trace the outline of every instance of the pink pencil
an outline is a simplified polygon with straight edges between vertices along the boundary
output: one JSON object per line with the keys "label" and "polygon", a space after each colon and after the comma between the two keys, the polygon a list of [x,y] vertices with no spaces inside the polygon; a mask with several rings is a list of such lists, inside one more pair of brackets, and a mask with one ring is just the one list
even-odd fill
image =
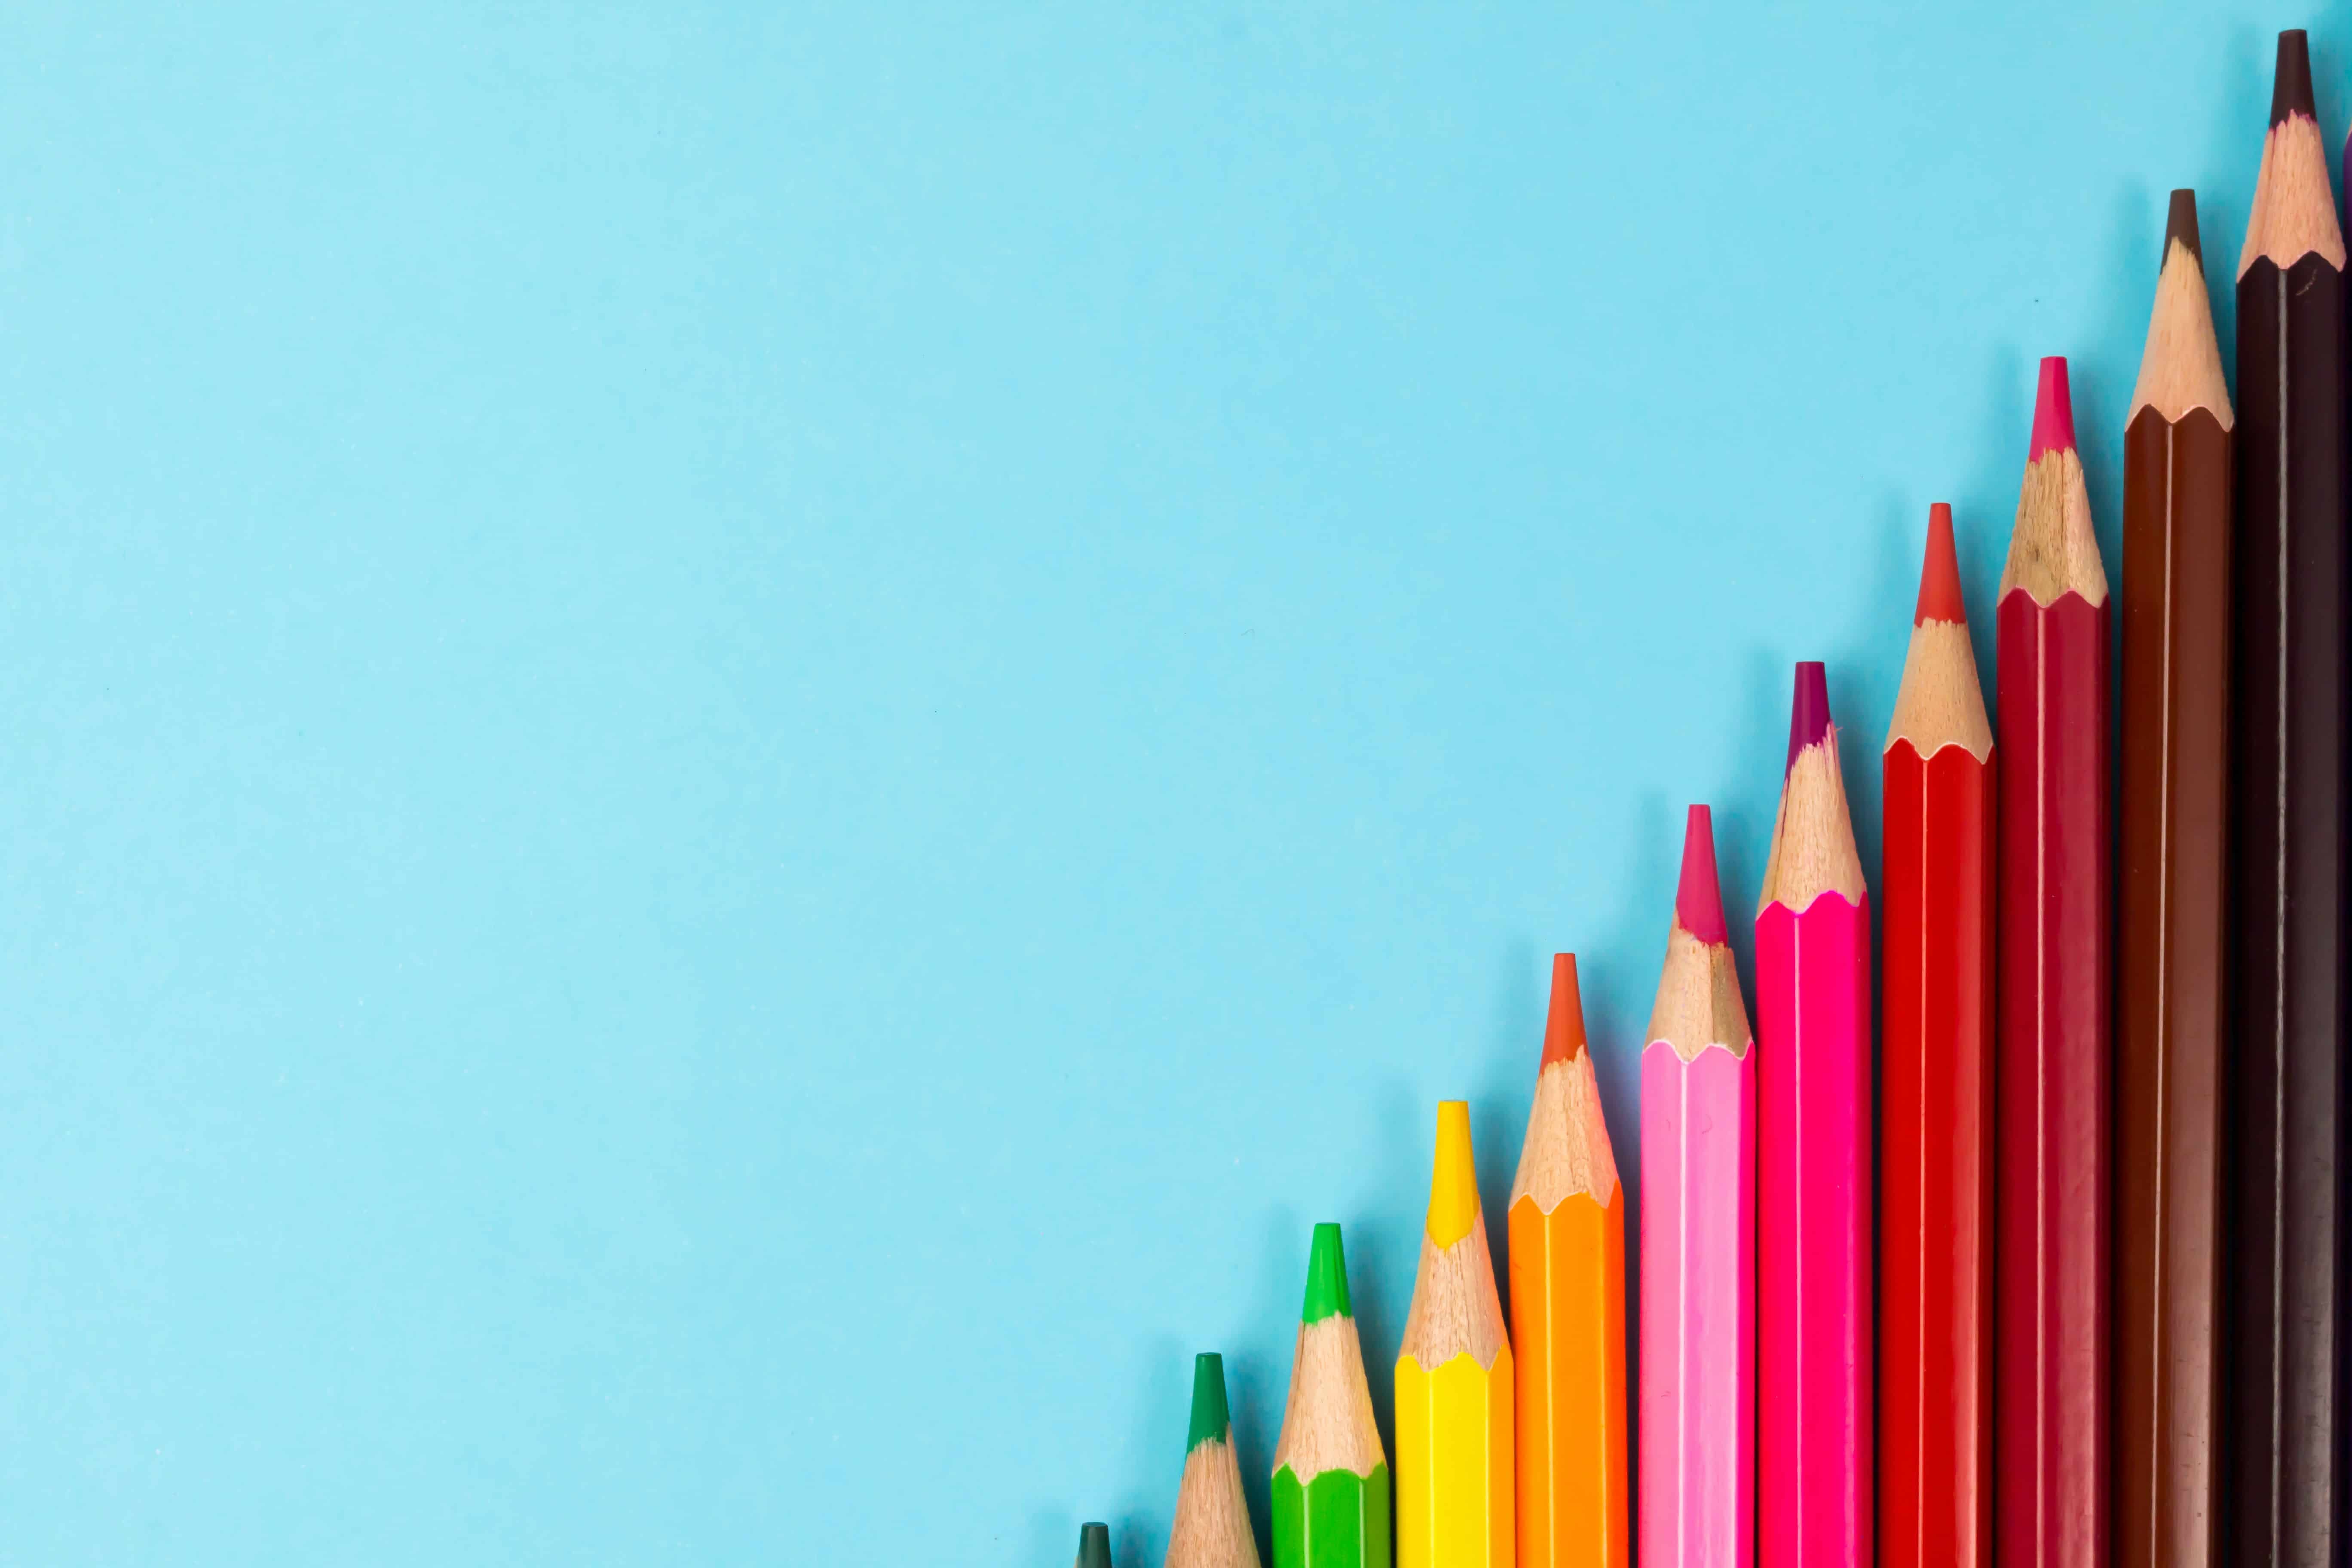
{"label": "pink pencil", "polygon": [[1641,1222],[1639,1563],[1679,1568],[1748,1568],[1753,1559],[1755,1423],[1755,1057],[1721,903],[1707,806],[1690,806],[1676,904],[1642,1069],[1642,1144],[1645,1184]]}
{"label": "pink pencil", "polygon": [[1756,922],[1760,1030],[1759,1306],[1759,1558],[1761,1568],[1866,1568],[1873,1559],[1870,923],[1821,663],[1798,664],[1787,773]]}

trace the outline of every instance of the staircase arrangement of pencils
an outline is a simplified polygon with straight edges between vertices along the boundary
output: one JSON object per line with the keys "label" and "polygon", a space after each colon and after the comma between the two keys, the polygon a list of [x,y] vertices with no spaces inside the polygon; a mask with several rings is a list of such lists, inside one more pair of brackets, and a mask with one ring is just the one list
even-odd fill
{"label": "staircase arrangement of pencils", "polygon": [[[2173,192],[2124,446],[2121,585],[2100,559],[2064,358],[2042,361],[2021,492],[1992,617],[1996,712],[1986,711],[1948,505],[1930,510],[1908,650],[1881,761],[1883,947],[1874,1015],[1870,906],[1822,664],[1798,664],[1780,795],[1756,903],[1753,1035],[1726,920],[1709,808],[1690,806],[1654,1005],[1639,1056],[1638,1319],[1627,1321],[1626,1189],[1608,1131],[1572,954],[1559,953],[1508,1215],[1507,1318],[1479,1197],[1468,1103],[1442,1102],[1411,1307],[1393,1368],[1394,1445],[1382,1445],[1337,1224],[1317,1225],[1270,1490],[1274,1568],[2212,1568],[2346,1561],[2352,1432],[2347,1313],[2347,748],[2352,731],[2352,465],[2344,243],[2301,32],[2285,32],[2236,283],[2236,404],[2225,381],[2192,192]],[[1200,1355],[1166,1568],[1257,1568],[1220,1357]],[[1111,1568],[1110,1531],[1083,1526],[1077,1568]],[[2120,691],[2108,647],[2121,620]]]}

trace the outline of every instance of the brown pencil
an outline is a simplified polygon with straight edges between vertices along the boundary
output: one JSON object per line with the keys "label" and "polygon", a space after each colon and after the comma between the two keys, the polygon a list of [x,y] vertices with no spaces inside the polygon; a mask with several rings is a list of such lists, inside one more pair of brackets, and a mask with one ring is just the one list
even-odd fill
{"label": "brown pencil", "polygon": [[2231,408],[2226,391],[2202,266],[2193,192],[2173,191],[2156,298],[2126,438],[2117,1026],[2117,1542],[2121,1568],[2209,1568],[2214,1560],[2219,1234],[2221,1126]]}
{"label": "brown pencil", "polygon": [[2224,1422],[2229,1556],[2241,1564],[2338,1563],[2346,1557],[2340,1317],[2343,1308],[2344,751],[2347,647],[2345,251],[2315,111],[2305,36],[2281,34],[2271,120],[2239,269],[2231,875],[2232,1032],[2223,1231],[2229,1244]]}

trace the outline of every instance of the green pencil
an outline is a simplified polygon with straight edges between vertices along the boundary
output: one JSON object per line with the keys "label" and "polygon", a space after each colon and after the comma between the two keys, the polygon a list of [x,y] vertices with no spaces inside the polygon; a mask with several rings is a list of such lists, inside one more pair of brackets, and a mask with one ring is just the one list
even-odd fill
{"label": "green pencil", "polygon": [[1099,1522],[1088,1522],[1082,1526],[1078,1551],[1074,1568],[1112,1568],[1108,1526]]}
{"label": "green pencil", "polygon": [[1274,1568],[1391,1568],[1391,1480],[1372,1408],[1347,1282],[1340,1228],[1335,1222],[1315,1226],[1291,1385],[1272,1479]]}
{"label": "green pencil", "polygon": [[1167,1568],[1260,1568],[1233,1441],[1221,1355],[1208,1352],[1196,1357],[1187,1453],[1166,1559]]}

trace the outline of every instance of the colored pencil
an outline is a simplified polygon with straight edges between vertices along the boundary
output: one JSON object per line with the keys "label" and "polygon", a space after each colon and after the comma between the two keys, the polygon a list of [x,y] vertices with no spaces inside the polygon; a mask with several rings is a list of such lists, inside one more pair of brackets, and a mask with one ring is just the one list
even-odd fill
{"label": "colored pencil", "polygon": [[1108,1527],[1101,1522],[1090,1522],[1082,1525],[1078,1551],[1073,1568],[1112,1568]]}
{"label": "colored pencil", "polygon": [[1991,1559],[1993,1071],[1995,840],[1994,746],[1966,620],[1948,504],[1933,505],[1910,645],[1883,757],[1884,854],[1878,1504],[1881,1568],[1988,1568]]}
{"label": "colored pencil", "polygon": [[1513,1367],[1478,1196],[1466,1101],[1444,1101],[1439,1109],[1432,1190],[1415,1286],[1396,1371],[1398,1563],[1404,1568],[1509,1568],[1514,1561]]}
{"label": "colored pencil", "polygon": [[1391,1562],[1391,1479],[1372,1407],[1349,1288],[1339,1225],[1324,1223],[1315,1226],[1288,1399],[1277,1447],[1271,1489],[1274,1568],[1388,1568]]}
{"label": "colored pencil", "polygon": [[1258,1568],[1258,1560],[1233,1441],[1221,1354],[1204,1352],[1196,1357],[1187,1453],[1165,1561],[1167,1568]]}
{"label": "colored pencil", "polygon": [[2109,1192],[2108,597],[2075,445],[2064,360],[2042,360],[2032,438],[1997,613],[2000,765],[1996,1269],[1997,1558],[2007,1568],[2104,1568],[2108,1547]]}
{"label": "colored pencil", "polygon": [[2346,1559],[2344,1284],[2345,789],[2347,567],[2345,248],[2315,112],[2305,35],[2281,34],[2270,123],[2238,274],[2231,817],[2232,1028],[2225,1190],[2224,1502],[2230,1554],[2237,1563],[2340,1563]]}
{"label": "colored pencil", "polygon": [[2213,1568],[2216,1547],[2216,1418],[2225,936],[2231,414],[2207,293],[2193,192],[2172,192],[2159,279],[2125,443],[2120,818],[2116,990],[2116,1548],[2123,1568]]}
{"label": "colored pencil", "polygon": [[1761,1568],[1864,1568],[1873,1554],[1870,915],[1843,784],[1822,665],[1798,664],[1783,790],[1758,907],[1755,948],[1759,1000],[1758,1549]]}
{"label": "colored pencil", "polygon": [[1707,806],[1689,807],[1675,910],[1642,1066],[1641,1143],[1648,1173],[1641,1217],[1639,1555],[1642,1563],[1687,1568],[1748,1568],[1754,1552],[1756,1058],[1723,912]]}
{"label": "colored pencil", "polygon": [[1515,1374],[1518,1568],[1624,1568],[1627,1559],[1627,1419],[1624,1357],[1623,1199],[1584,1032],[1574,954],[1559,953],[1554,959],[1549,1012],[1534,1101],[1507,1215]]}

